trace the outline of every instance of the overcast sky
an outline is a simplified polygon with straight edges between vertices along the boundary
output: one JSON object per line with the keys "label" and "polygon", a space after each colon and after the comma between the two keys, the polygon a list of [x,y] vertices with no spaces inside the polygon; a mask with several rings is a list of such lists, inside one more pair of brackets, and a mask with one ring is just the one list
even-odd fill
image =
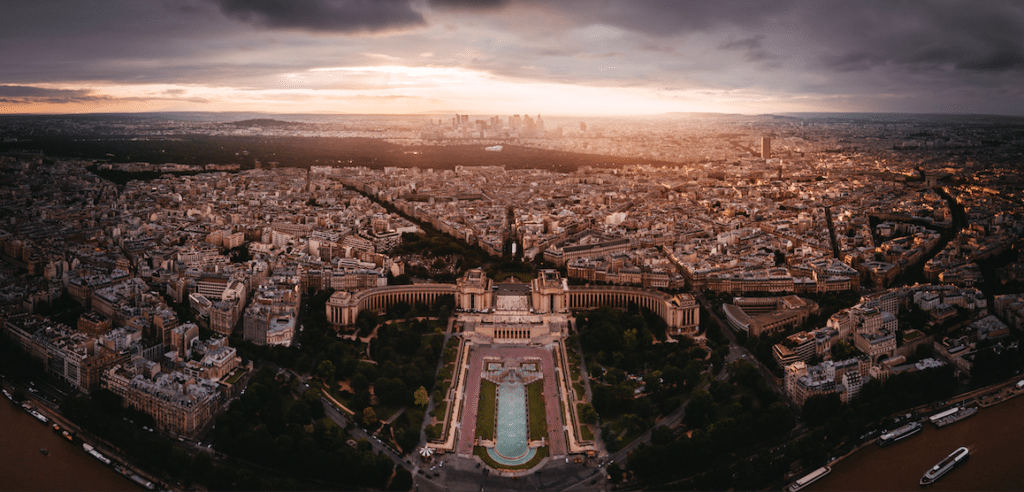
{"label": "overcast sky", "polygon": [[0,114],[150,111],[233,111],[371,113],[468,112],[474,114],[649,114],[696,111],[757,114],[808,111],[1024,114],[1024,1],[776,1],[570,0],[555,2],[524,0],[4,0],[0,23]]}

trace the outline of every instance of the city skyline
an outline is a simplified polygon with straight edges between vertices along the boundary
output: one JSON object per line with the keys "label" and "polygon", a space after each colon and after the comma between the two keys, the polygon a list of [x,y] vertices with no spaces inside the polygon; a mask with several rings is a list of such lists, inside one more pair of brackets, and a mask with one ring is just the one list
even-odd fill
{"label": "city skyline", "polygon": [[180,111],[258,111],[272,113],[420,114],[431,113],[593,115],[657,114],[670,112],[773,113],[802,112],[884,112],[1023,115],[1024,104],[1024,6],[1016,2],[871,4],[777,2],[716,5],[702,3],[593,1],[556,4],[527,1],[443,1],[439,0],[258,2],[243,0],[169,0],[140,5],[127,2],[78,3],[44,2],[10,6],[2,24],[4,84],[0,86],[0,114]]}
{"label": "city skyline", "polygon": [[[9,482],[65,490],[50,478],[106,469],[117,482],[155,489],[274,490],[372,488],[394,490],[588,490],[661,488],[712,490],[793,490],[820,479],[820,487],[853,490],[908,490],[953,449],[970,449],[971,462],[941,478],[944,488],[1006,491],[1024,479],[1015,461],[1024,443],[1021,412],[1024,310],[1024,186],[1020,172],[1022,123],[1018,117],[885,114],[691,115],[604,117],[421,115],[274,115],[198,112],[167,114],[8,115],[0,120],[0,348],[0,387],[19,413],[0,417],[18,461]],[[82,467],[62,450],[77,448]]]}

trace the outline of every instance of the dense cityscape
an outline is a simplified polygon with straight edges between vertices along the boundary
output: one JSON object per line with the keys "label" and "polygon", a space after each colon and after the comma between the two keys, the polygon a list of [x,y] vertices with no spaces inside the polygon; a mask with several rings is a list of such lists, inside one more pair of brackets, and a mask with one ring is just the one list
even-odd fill
{"label": "dense cityscape", "polygon": [[0,388],[0,491],[383,490],[420,492],[677,490],[898,491],[1024,491],[1024,80],[1024,2],[1014,0],[908,2],[596,0],[188,0],[73,2],[5,2],[0,28]]}
{"label": "dense cityscape", "polygon": [[[1,369],[7,398],[135,483],[147,488],[227,490],[344,489],[441,490],[773,489],[808,486],[850,461],[929,427],[920,439],[937,437],[945,426],[984,420],[1024,391],[1020,343],[1024,321],[1024,125],[1013,117],[802,113],[754,116],[701,113],[641,117],[491,116],[465,115],[384,116],[230,113],[154,113],[0,117],[0,260]],[[939,485],[974,467],[991,479],[974,488],[1010,490],[1024,481],[1018,466],[995,473],[979,457]],[[1008,457],[1020,456],[1019,421],[1009,431]],[[926,470],[909,469],[914,484]]]}

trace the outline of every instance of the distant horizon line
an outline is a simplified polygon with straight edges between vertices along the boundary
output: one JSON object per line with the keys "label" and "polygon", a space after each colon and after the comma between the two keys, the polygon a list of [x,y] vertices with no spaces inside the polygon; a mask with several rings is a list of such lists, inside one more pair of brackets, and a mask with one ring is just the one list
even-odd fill
{"label": "distant horizon line", "polygon": [[[1024,119],[1024,115],[985,113],[899,112],[865,111],[791,111],[768,113],[747,113],[696,111],[689,112],[681,111],[669,111],[671,112],[630,114],[624,113],[593,113],[589,114],[573,113],[549,113],[548,116],[561,118],[568,117],[626,118],[657,117],[684,115],[738,116],[751,117],[830,115],[850,116],[855,115],[927,116],[966,117],[993,117],[1019,119]],[[431,117],[456,114],[481,117],[504,116],[503,114],[462,111],[433,111],[413,113],[356,113],[334,112],[284,112],[233,110],[225,111],[195,110],[157,110],[155,111],[121,112],[44,113],[8,113],[0,114],[0,118],[31,116],[86,116],[131,115],[196,114],[221,114],[286,116],[291,115],[335,116],[427,116]],[[508,115],[529,115],[535,113],[509,113]],[[545,116],[544,112],[537,112],[541,116]]]}

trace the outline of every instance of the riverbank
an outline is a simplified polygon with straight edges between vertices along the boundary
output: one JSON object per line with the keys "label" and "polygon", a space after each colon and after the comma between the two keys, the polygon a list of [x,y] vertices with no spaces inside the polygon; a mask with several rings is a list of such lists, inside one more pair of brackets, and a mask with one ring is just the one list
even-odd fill
{"label": "riverbank", "polygon": [[[67,442],[60,434],[53,432],[51,424],[55,422],[65,429],[64,421],[52,419],[49,412],[42,412],[52,421],[44,425],[26,412],[17,404],[0,397],[0,461],[3,465],[3,478],[0,482],[0,491],[60,491],[71,490],[94,491],[135,491],[144,489],[86,453],[82,447],[81,435],[74,428],[75,439],[73,443]],[[45,449],[48,453],[42,454],[39,449]]]}
{"label": "riverbank", "polygon": [[[1014,398],[1024,393],[1013,386],[1018,379],[1012,380],[958,396],[949,402],[971,402],[975,399],[986,402],[977,415],[940,429],[926,423],[922,433],[884,448],[877,446],[875,438],[829,463],[832,473],[811,486],[807,490],[836,491],[861,490],[876,490],[881,491],[914,489],[923,473],[957,447],[966,446],[971,450],[973,460],[959,470],[929,487],[940,490],[1021,490],[1024,486],[1024,472],[1019,465],[1019,459],[1024,453],[1024,424],[1019,417],[1024,411],[1024,398]],[[910,410],[921,417],[933,412],[934,404]]]}
{"label": "riverbank", "polygon": [[[145,471],[137,468],[126,457],[105,441],[85,431],[31,393],[26,392],[27,400],[34,409],[76,437],[73,444],[66,443],[59,435],[52,433],[50,425],[42,425],[25,412],[17,410],[31,421],[24,424],[8,415],[3,418],[3,439],[0,444],[7,449],[34,449],[34,442],[43,439],[41,435],[51,435],[61,442],[62,446],[50,445],[45,446],[50,453],[50,463],[68,462],[74,464],[70,468],[62,467],[55,469],[30,461],[24,463],[24,467],[11,466],[9,470],[19,470],[18,474],[6,473],[4,483],[0,485],[1,490],[144,490],[137,484],[114,470],[113,465],[120,465],[158,486],[161,482]],[[89,443],[114,462],[109,467],[87,454],[82,448],[82,443]],[[90,470],[89,475],[94,477],[99,488],[82,485],[75,476]],[[68,455],[62,452],[65,447],[87,459],[83,461],[77,459],[69,460]],[[0,386],[13,394],[14,387],[2,382]],[[42,434],[38,432],[37,426],[42,428]],[[64,477],[72,477],[69,483]],[[11,407],[17,409],[17,405],[12,403]],[[103,479],[112,475],[112,480]],[[42,455],[36,450],[37,455]]]}

